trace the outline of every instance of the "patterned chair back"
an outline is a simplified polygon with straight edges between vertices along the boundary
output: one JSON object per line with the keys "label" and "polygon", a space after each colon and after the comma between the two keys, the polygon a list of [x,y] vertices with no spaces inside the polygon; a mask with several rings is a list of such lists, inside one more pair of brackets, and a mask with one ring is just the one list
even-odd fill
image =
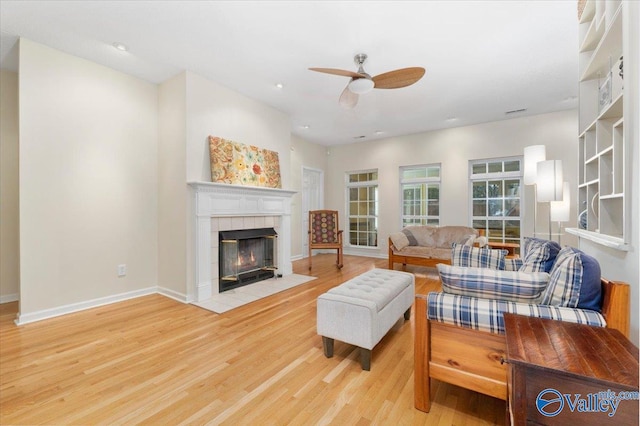
{"label": "patterned chair back", "polygon": [[338,212],[333,210],[318,210],[316,211],[310,211],[309,225],[310,229],[309,230],[311,238],[310,241],[311,244],[340,244],[341,242],[339,238]]}

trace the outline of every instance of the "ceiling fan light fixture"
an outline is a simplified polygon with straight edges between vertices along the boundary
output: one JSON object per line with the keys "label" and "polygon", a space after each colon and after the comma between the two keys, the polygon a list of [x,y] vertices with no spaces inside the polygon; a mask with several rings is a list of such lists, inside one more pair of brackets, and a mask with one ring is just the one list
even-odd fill
{"label": "ceiling fan light fixture", "polygon": [[349,83],[349,90],[354,93],[359,94],[365,94],[369,92],[374,88],[374,84],[373,80],[366,78],[360,78],[354,79]]}

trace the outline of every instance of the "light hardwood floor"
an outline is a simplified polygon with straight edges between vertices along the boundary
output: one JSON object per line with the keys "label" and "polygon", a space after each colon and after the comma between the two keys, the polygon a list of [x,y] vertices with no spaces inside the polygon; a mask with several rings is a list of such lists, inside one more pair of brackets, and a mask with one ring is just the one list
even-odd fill
{"label": "light hardwood floor", "polygon": [[[413,408],[413,320],[397,324],[373,350],[371,372],[361,370],[357,349],[336,340],[333,359],[324,358],[321,339],[316,333],[316,297],[340,283],[374,267],[385,268],[387,260],[345,256],[343,270],[334,267],[335,255],[314,255],[313,271],[308,273],[306,260],[294,261],[294,272],[316,276],[316,280],[220,315],[158,295],[152,295],[18,327],[13,323],[18,303],[0,304],[0,424],[142,424],[161,425],[186,424],[336,424],[340,425],[403,424],[453,425],[504,424],[505,402],[436,381],[432,385],[433,404],[429,415]],[[435,269],[407,267],[416,274],[416,291],[421,294],[438,287]]]}

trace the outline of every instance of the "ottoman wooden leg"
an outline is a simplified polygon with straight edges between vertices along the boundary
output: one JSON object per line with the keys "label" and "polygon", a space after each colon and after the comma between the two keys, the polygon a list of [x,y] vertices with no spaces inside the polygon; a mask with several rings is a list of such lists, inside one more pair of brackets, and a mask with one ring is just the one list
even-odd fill
{"label": "ottoman wooden leg", "polygon": [[405,320],[409,320],[410,318],[411,312],[411,308],[410,306],[404,314],[404,318]]}
{"label": "ottoman wooden leg", "polygon": [[331,358],[333,356],[334,340],[334,339],[323,336],[322,335],[323,347],[324,354],[327,358]]}
{"label": "ottoman wooden leg", "polygon": [[361,364],[362,370],[369,371],[370,371],[371,359],[371,350],[360,348],[360,352]]}

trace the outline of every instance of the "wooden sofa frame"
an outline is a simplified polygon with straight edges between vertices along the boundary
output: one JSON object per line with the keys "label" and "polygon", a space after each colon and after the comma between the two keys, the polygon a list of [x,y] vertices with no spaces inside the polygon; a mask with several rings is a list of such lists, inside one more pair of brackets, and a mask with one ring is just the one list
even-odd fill
{"label": "wooden sofa frame", "polygon": [[[418,294],[415,299],[414,381],[415,379],[414,404],[419,411],[429,412],[431,403],[430,390],[431,378],[452,384],[504,400],[507,398],[507,367],[504,363],[506,348],[505,336],[427,320],[427,296]],[[630,311],[629,284],[622,282],[616,282],[602,279],[603,298],[601,314],[606,318],[607,327],[619,330],[625,337],[629,337]]]}
{"label": "wooden sofa frame", "polygon": [[388,269],[393,270],[394,268],[394,263],[402,263],[402,270],[406,272],[406,265],[409,264],[418,266],[429,267],[436,267],[436,265],[440,263],[447,264],[451,265],[451,260],[449,259],[427,258],[416,256],[399,255],[393,252],[392,248],[393,244],[389,237],[389,247],[388,260],[389,262]]}

